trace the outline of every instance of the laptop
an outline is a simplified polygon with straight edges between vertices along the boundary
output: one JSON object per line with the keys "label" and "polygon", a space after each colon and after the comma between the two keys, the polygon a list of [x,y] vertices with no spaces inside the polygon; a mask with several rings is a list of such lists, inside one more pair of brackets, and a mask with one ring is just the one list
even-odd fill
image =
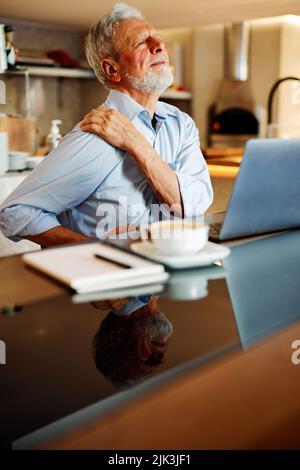
{"label": "laptop", "polygon": [[248,141],[245,150],[241,165],[231,196],[226,214],[224,213],[221,221],[210,226],[210,239],[214,241],[228,240],[300,227],[300,139],[254,139]]}

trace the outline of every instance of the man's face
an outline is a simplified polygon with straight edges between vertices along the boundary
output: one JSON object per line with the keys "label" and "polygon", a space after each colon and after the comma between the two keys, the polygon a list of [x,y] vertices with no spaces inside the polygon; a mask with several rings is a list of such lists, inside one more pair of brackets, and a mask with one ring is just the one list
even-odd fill
{"label": "man's face", "polygon": [[147,87],[153,88],[148,90],[154,92],[156,87],[165,89],[172,83],[172,75],[170,71],[168,54],[164,44],[155,29],[149,24],[140,19],[134,18],[120,23],[116,31],[114,39],[119,53],[119,72],[123,83],[131,85],[135,84],[137,88],[145,86],[145,92]]}

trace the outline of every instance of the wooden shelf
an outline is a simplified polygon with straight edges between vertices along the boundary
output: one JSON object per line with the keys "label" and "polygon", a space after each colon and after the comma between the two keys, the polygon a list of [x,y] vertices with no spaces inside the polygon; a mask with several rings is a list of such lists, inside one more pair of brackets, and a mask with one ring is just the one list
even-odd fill
{"label": "wooden shelf", "polygon": [[192,95],[191,92],[187,91],[186,91],[167,90],[161,95],[161,98],[179,100],[190,100],[192,99]]}
{"label": "wooden shelf", "polygon": [[96,78],[94,73],[92,70],[55,67],[33,66],[23,67],[17,70],[9,70],[5,72],[8,75],[23,75],[27,72],[31,76],[54,77],[67,78],[76,78],[91,79]]}
{"label": "wooden shelf", "polygon": [[[94,72],[90,69],[77,69],[58,67],[34,66],[30,66],[26,67],[21,67],[16,70],[8,70],[3,73],[10,75],[24,75],[27,71],[30,76],[57,77],[66,78],[76,78],[91,79],[96,78]],[[161,96],[163,98],[168,99],[185,100],[189,100],[193,98],[191,92],[187,91],[166,90]]]}

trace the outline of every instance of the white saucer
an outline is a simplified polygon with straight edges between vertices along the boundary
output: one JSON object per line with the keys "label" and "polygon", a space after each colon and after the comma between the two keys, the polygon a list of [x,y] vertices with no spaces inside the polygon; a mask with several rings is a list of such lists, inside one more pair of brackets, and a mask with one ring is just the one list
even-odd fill
{"label": "white saucer", "polygon": [[151,242],[145,240],[140,242],[134,243],[131,246],[131,250],[136,253],[161,263],[171,268],[178,269],[206,266],[210,265],[216,261],[220,260],[226,257],[230,254],[230,249],[223,245],[217,244],[209,241],[202,250],[195,254],[186,256],[169,256],[161,254],[159,251]]}

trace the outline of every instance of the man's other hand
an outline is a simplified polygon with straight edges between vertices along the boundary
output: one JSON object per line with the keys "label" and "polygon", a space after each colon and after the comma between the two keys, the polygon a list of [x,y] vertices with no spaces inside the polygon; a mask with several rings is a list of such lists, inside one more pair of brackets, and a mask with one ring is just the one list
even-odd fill
{"label": "man's other hand", "polygon": [[117,298],[119,299],[97,301],[91,302],[91,305],[95,308],[99,310],[105,310],[103,311],[110,310],[118,310],[122,308],[129,300],[128,298]]}

